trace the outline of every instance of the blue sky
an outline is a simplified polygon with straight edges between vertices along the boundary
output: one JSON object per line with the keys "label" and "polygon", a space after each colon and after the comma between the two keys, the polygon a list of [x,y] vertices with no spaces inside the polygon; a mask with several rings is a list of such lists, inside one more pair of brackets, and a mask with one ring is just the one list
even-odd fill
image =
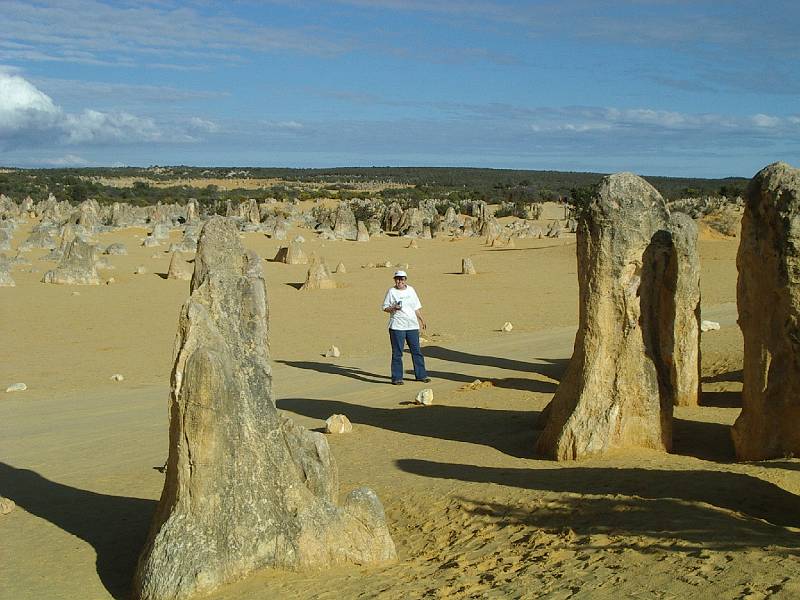
{"label": "blue sky", "polygon": [[157,164],[295,166],[446,165],[609,172],[627,170],[650,175],[749,176],[768,163],[781,160],[800,166],[800,1],[571,0],[531,2],[480,0],[296,0],[208,2],[66,0],[25,2],[0,0],[0,166],[152,165]]}

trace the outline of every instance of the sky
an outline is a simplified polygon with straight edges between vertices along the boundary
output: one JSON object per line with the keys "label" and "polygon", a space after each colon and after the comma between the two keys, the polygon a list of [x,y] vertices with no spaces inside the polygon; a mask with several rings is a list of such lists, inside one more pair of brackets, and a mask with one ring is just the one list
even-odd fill
{"label": "sky", "polygon": [[26,167],[140,166],[159,165],[324,167],[343,166],[453,166],[605,172],[632,171],[640,174],[701,177],[750,176],[777,159],[800,167],[800,8],[798,0],[538,0],[314,0],[211,1],[0,0],[0,165]]}

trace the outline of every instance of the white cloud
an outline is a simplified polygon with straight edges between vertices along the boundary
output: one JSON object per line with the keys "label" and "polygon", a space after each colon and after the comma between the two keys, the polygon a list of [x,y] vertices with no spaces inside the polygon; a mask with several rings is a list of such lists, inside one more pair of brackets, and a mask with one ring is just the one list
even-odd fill
{"label": "white cloud", "polygon": [[215,132],[218,128],[214,122],[196,117],[184,119],[184,123],[171,126],[160,123],[150,117],[142,117],[123,111],[104,112],[88,108],[78,112],[65,112],[54,100],[23,77],[5,69],[0,69],[0,144],[4,146],[73,145],[122,144],[147,142],[186,143],[198,141],[194,134]]}
{"label": "white cloud", "polygon": [[773,128],[778,127],[781,123],[781,119],[776,117],[760,113],[753,116],[752,119],[753,124],[758,127]]}
{"label": "white cloud", "polygon": [[197,117],[191,117],[189,121],[190,126],[197,130],[210,133],[214,133],[219,130],[219,126],[215,122]]}
{"label": "white cloud", "polygon": [[6,72],[0,72],[0,140],[3,136],[26,130],[46,130],[57,126],[62,116],[60,108],[45,94],[40,91],[22,77]]}

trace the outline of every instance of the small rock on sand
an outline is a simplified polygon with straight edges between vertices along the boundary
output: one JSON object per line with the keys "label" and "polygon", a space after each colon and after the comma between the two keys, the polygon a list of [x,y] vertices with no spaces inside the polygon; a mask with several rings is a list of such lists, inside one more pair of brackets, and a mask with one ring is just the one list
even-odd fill
{"label": "small rock on sand", "polygon": [[708,320],[702,320],[700,328],[701,332],[705,332],[715,330],[720,330],[720,323]]}
{"label": "small rock on sand", "polygon": [[513,325],[509,322],[505,322],[502,327],[501,330],[504,332],[508,332],[512,331],[513,327]]}
{"label": "small rock on sand", "polygon": [[343,434],[352,432],[352,425],[348,418],[344,415],[339,414],[335,414],[326,419],[326,433],[333,434]]}
{"label": "small rock on sand", "polygon": [[329,358],[337,358],[341,356],[341,353],[338,347],[334,345],[332,345],[323,355],[324,357]]}
{"label": "small rock on sand", "polygon": [[472,382],[467,384],[462,385],[459,389],[459,391],[472,391],[482,389],[489,389],[494,387],[493,381],[482,381],[479,379],[477,379]]}
{"label": "small rock on sand", "polygon": [[421,405],[429,406],[433,404],[433,390],[430,388],[426,388],[417,393],[415,400],[415,403]]}
{"label": "small rock on sand", "polygon": [[6,390],[7,393],[12,392],[24,391],[27,390],[27,385],[24,383],[16,383],[7,387]]}
{"label": "small rock on sand", "polygon": [[11,513],[16,506],[14,501],[8,498],[0,497],[0,515],[5,515]]}
{"label": "small rock on sand", "polygon": [[146,274],[147,272],[147,268],[141,265],[135,269],[134,274],[140,275],[141,274]]}
{"label": "small rock on sand", "polygon": [[116,373],[118,374],[114,374],[109,378],[113,381],[120,382],[124,380],[124,376],[122,374]]}

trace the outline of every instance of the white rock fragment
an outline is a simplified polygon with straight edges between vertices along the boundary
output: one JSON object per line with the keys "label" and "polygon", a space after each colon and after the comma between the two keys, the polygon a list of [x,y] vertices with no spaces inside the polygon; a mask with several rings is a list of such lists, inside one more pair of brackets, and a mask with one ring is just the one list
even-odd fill
{"label": "white rock fragment", "polygon": [[426,388],[417,393],[415,400],[415,403],[420,405],[429,406],[433,404],[433,398],[434,396],[432,388]]}
{"label": "white rock fragment", "polygon": [[11,513],[16,506],[14,501],[8,498],[0,497],[0,515],[5,515]]}
{"label": "white rock fragment", "polygon": [[337,358],[341,356],[341,354],[340,350],[337,346],[333,345],[322,355],[327,358]]}
{"label": "white rock fragment", "polygon": [[146,274],[147,270],[145,266],[141,265],[135,269],[134,274],[140,275],[141,274]]}
{"label": "white rock fragment", "polygon": [[27,390],[27,385],[24,383],[16,383],[7,387],[6,390],[7,393],[12,392],[24,391]]}
{"label": "white rock fragment", "polygon": [[124,380],[124,376],[122,374],[117,373],[113,375],[109,378],[113,381],[120,382]]}
{"label": "white rock fragment", "polygon": [[504,332],[508,332],[512,331],[513,327],[513,325],[509,322],[505,322],[502,327],[501,330]]}
{"label": "white rock fragment", "polygon": [[701,332],[705,332],[715,330],[720,330],[720,323],[708,320],[702,320],[700,328]]}
{"label": "white rock fragment", "polygon": [[106,282],[106,285],[111,285],[115,283],[116,281],[114,277],[110,277]]}
{"label": "white rock fragment", "polygon": [[343,434],[352,432],[352,425],[348,418],[344,415],[339,414],[335,414],[326,419],[326,433],[333,434]]}

